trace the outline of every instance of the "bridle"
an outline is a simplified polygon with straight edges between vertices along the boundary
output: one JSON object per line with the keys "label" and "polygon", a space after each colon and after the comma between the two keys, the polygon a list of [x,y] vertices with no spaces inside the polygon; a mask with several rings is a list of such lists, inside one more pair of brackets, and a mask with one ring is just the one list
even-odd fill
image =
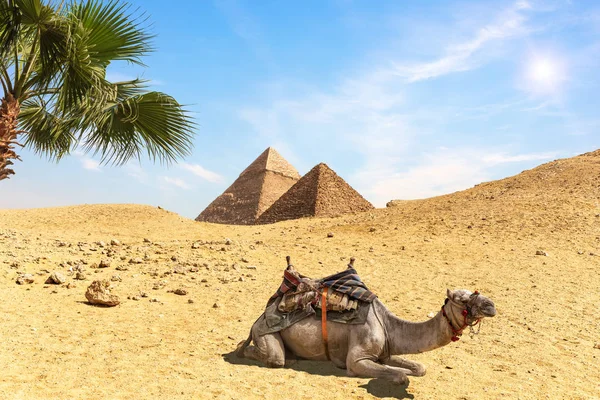
{"label": "bridle", "polygon": [[[464,328],[470,327],[472,333],[479,333],[473,331],[472,328],[480,323],[481,318],[473,318],[470,305],[475,298],[479,296],[479,292],[476,291],[470,295],[470,298],[465,307],[462,309],[461,314],[463,316],[463,320],[462,325],[460,325],[458,329],[455,329],[451,319],[447,314],[444,307],[450,302],[451,303],[462,308],[462,304],[459,304],[452,300],[447,298],[441,308],[443,315],[448,322],[453,334],[451,341],[455,342],[459,340],[462,335]],[[472,321],[469,324],[469,319]]]}

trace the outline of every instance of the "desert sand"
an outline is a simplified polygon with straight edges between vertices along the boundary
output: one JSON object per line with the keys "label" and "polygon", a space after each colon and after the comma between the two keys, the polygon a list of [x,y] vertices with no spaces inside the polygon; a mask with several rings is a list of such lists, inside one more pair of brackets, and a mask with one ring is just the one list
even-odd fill
{"label": "desert sand", "polygon": [[[390,207],[334,218],[312,218],[260,226],[232,226],[196,222],[155,206],[129,205],[87,205],[44,209],[0,210],[0,336],[0,361],[4,368],[0,381],[0,399],[321,399],[413,398],[418,399],[598,399],[600,388],[600,151],[577,157],[553,162],[504,180],[481,184],[466,191],[424,200],[394,202]],[[329,363],[298,361],[283,369],[270,369],[230,354],[244,338],[281,281],[286,255],[290,255],[299,272],[317,278],[342,270],[352,255],[363,281],[393,313],[406,320],[423,321],[443,304],[447,287],[477,290],[494,300],[499,314],[485,321],[478,336],[468,337],[440,349],[407,358],[425,363],[428,374],[402,386],[370,379],[352,378]],[[113,293],[119,296],[122,304],[109,308],[88,305],[84,293],[93,279],[110,279],[116,274]],[[53,270],[64,274],[68,281],[62,285],[43,284]],[[68,270],[82,261],[86,280],[75,280]],[[14,282],[21,272],[35,275],[33,284],[18,285]],[[92,268],[103,259],[111,259],[109,268]],[[187,295],[170,292],[181,287]]]}

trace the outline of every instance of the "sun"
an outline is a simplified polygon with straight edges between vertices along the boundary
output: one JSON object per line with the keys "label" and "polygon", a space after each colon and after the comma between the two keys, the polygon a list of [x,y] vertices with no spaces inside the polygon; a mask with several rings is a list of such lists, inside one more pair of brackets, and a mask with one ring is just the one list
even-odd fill
{"label": "sun", "polygon": [[524,82],[529,91],[536,94],[545,95],[555,94],[560,91],[561,84],[566,80],[565,71],[565,63],[558,57],[535,55],[530,58],[527,62]]}
{"label": "sun", "polygon": [[542,58],[533,61],[531,65],[531,79],[538,82],[543,83],[552,83],[557,80],[557,75],[558,69],[556,63],[552,62],[552,60]]}
{"label": "sun", "polygon": [[555,64],[551,60],[545,59],[539,59],[534,61],[532,65],[531,64],[532,79],[544,83],[550,83],[557,79],[557,68]]}

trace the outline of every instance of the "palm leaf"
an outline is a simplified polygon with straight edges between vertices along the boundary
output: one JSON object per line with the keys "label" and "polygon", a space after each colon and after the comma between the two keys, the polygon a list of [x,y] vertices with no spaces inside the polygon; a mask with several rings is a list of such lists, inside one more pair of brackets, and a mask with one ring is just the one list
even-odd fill
{"label": "palm leaf", "polygon": [[21,112],[19,116],[20,128],[27,132],[26,136],[25,145],[33,149],[35,153],[47,156],[49,159],[57,161],[69,152],[75,142],[75,138],[70,132],[77,124],[76,119],[67,120],[50,111],[52,105],[41,98],[25,100],[21,105]]}
{"label": "palm leaf", "polygon": [[[101,1],[92,0],[74,5],[72,13],[85,31],[89,33],[86,39],[90,50],[90,56],[98,63],[106,67],[113,60],[123,60],[142,65],[141,57],[151,51],[149,43],[152,36],[145,32],[140,22],[135,19],[133,15],[128,13],[129,7],[126,3],[121,3],[117,1],[110,1],[104,5]],[[143,16],[139,16],[138,20],[144,21]]]}
{"label": "palm leaf", "polygon": [[103,163],[123,164],[133,157],[139,158],[145,149],[149,157],[154,161],[169,162],[189,154],[192,144],[193,131],[194,125],[186,111],[172,97],[160,92],[150,92],[143,94],[116,101],[104,109],[101,115],[94,115],[93,121],[88,120],[83,127],[88,133],[84,140],[84,149],[101,155]]}
{"label": "palm leaf", "polygon": [[0,3],[0,56],[4,56],[10,54],[17,42],[20,31],[20,27],[22,15],[18,7],[17,7],[10,1],[2,0]]}

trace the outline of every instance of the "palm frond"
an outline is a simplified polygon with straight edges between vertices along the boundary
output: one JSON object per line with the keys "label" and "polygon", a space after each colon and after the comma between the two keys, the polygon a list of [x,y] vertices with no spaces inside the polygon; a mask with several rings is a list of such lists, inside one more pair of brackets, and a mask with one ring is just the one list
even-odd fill
{"label": "palm frond", "polygon": [[5,1],[0,1],[0,56],[4,56],[10,54],[17,42],[20,31],[22,15],[18,7],[17,7],[9,1],[3,0]]}
{"label": "palm frond", "polygon": [[53,106],[42,98],[36,98],[24,101],[21,105],[21,112],[19,116],[19,121],[21,129],[26,131],[26,136],[25,145],[33,149],[35,153],[43,155],[52,160],[58,161],[69,152],[75,142],[74,136],[70,133],[72,129],[76,127],[77,123],[75,119],[70,120],[66,120],[51,111]]}
{"label": "palm frond", "polygon": [[141,57],[151,51],[150,40],[152,36],[147,33],[142,25],[145,20],[142,15],[136,19],[134,15],[128,12],[129,8],[128,4],[115,1],[110,1],[104,4],[96,0],[92,0],[77,4],[73,7],[72,14],[88,34],[86,40],[90,50],[90,57],[106,67],[112,61],[123,60],[142,65]]}
{"label": "palm frond", "polygon": [[188,114],[174,98],[163,93],[157,92],[150,92],[120,100],[104,109],[101,115],[95,116],[94,121],[89,121],[84,128],[89,132],[84,140],[84,149],[101,155],[102,162],[122,165],[132,158],[139,158],[145,149],[150,159],[168,163],[189,154],[192,144],[193,131],[194,125]]}

